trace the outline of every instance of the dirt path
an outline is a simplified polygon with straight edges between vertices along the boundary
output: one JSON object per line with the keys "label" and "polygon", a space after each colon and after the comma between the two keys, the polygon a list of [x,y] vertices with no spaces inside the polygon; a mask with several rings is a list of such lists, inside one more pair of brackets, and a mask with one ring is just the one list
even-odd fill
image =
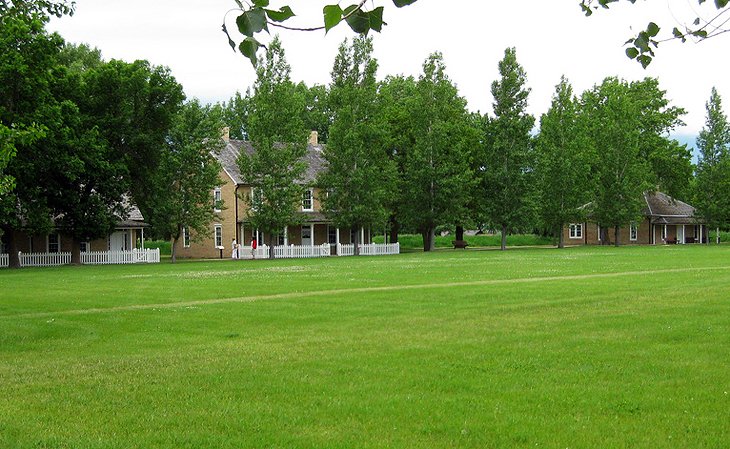
{"label": "dirt path", "polygon": [[438,283],[411,285],[399,285],[311,291],[305,292],[295,292],[267,295],[262,295],[175,302],[169,303],[141,304],[115,307],[79,309],[50,312],[24,313],[13,315],[0,315],[0,319],[9,318],[47,318],[74,315],[97,314],[139,310],[180,308],[229,303],[245,303],[257,301],[329,296],[352,293],[361,293],[432,289],[477,286],[511,284],[524,284],[544,282],[607,278],[654,275],[659,274],[714,271],[730,270],[730,266],[718,266],[716,267],[681,268],[639,271],[539,277]]}

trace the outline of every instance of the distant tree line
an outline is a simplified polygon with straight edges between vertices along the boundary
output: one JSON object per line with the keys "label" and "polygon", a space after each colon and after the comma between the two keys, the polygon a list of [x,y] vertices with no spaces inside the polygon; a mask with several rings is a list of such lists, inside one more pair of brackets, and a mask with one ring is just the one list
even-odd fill
{"label": "distant tree line", "polygon": [[[397,241],[399,232],[422,233],[425,251],[434,249],[433,236],[438,228],[462,231],[464,227],[501,230],[504,249],[508,233],[541,232],[558,237],[558,246],[563,246],[561,229],[569,223],[585,220],[588,213],[604,230],[612,229],[616,242],[620,228],[641,217],[643,191],[660,190],[676,198],[693,202],[712,226],[727,227],[730,222],[728,178],[728,126],[715,90],[708,106],[708,123],[699,140],[700,163],[694,167],[690,150],[668,136],[680,124],[684,109],[672,106],[655,78],[632,82],[610,77],[578,96],[564,77],[557,84],[550,109],[536,122],[526,111],[529,97],[526,73],[517,61],[515,48],[508,48],[499,66],[500,79],[492,81],[493,113],[471,113],[448,75],[441,55],[435,52],[426,59],[420,77],[390,76],[376,82],[377,61],[372,56],[372,40],[358,36],[342,44],[334,62],[329,86],[293,84],[278,37],[259,63],[258,81],[254,88],[212,108],[223,120],[235,124],[234,137],[255,140],[261,129],[251,125],[284,98],[293,106],[288,120],[319,133],[328,167],[316,184],[326,193],[320,198],[326,215],[342,229],[366,226],[389,231],[391,241]],[[286,95],[264,96],[263,84],[286,85]],[[268,133],[285,128],[281,119],[270,122]],[[281,177],[279,190],[291,185],[292,175]],[[291,155],[281,158],[282,166],[292,166]],[[294,194],[288,208],[297,202]]]}

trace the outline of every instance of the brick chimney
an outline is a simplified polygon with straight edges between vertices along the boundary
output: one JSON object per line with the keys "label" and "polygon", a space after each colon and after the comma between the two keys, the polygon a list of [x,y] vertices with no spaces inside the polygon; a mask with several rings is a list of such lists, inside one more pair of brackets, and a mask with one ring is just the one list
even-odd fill
{"label": "brick chimney", "polygon": [[223,127],[221,131],[221,135],[222,139],[226,142],[229,142],[230,140],[230,128],[226,126],[227,127]]}
{"label": "brick chimney", "polygon": [[309,144],[314,146],[318,145],[318,133],[316,130],[312,130],[309,137],[308,142]]}

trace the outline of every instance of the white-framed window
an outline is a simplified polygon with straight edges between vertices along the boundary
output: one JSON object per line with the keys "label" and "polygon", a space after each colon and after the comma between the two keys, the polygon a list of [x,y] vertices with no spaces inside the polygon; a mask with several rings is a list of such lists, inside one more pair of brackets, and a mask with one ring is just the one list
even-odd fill
{"label": "white-framed window", "polygon": [[333,245],[337,243],[337,230],[336,226],[328,225],[328,243]]}
{"label": "white-framed window", "polygon": [[50,253],[59,253],[60,251],[60,238],[59,234],[55,233],[56,234],[49,234],[47,240],[47,252]]}
{"label": "white-framed window", "polygon": [[216,224],[214,227],[214,238],[215,248],[219,248],[223,246],[222,225]]}
{"label": "white-framed window", "polygon": [[305,211],[313,211],[313,191],[310,189],[304,191],[302,201],[302,210]]}
{"label": "white-framed window", "polygon": [[220,187],[216,187],[213,192],[214,206],[214,211],[217,212],[221,212],[221,208],[220,207],[222,203],[222,192]]}
{"label": "white-framed window", "polygon": [[573,223],[569,225],[569,238],[572,239],[581,239],[583,236],[583,225],[580,223]]}
{"label": "white-framed window", "polygon": [[90,243],[87,241],[82,241],[84,242],[80,242],[80,252],[84,253],[90,251]]}
{"label": "white-framed window", "polygon": [[287,230],[285,227],[277,236],[277,244],[280,245],[285,245],[287,244],[287,240],[286,235]]}
{"label": "white-framed window", "polygon": [[188,248],[190,247],[190,235],[188,227],[183,227],[182,231],[183,237],[183,247]]}
{"label": "white-framed window", "polygon": [[637,241],[638,239],[638,225],[635,223],[631,223],[630,228],[630,241]]}

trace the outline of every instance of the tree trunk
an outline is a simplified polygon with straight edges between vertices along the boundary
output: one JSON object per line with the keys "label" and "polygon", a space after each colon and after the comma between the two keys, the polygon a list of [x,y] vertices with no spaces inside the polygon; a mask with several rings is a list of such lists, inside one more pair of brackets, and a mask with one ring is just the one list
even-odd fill
{"label": "tree trunk", "polygon": [[397,243],[398,241],[400,225],[396,217],[395,216],[391,216],[390,223],[390,243]]}
{"label": "tree trunk", "polygon": [[614,229],[614,240],[615,238],[614,246],[616,247],[620,246],[620,238],[619,240],[620,234],[620,228],[619,226],[615,226]]}
{"label": "tree trunk", "polygon": [[564,227],[560,226],[558,234],[558,246],[556,246],[560,249],[564,248],[564,237],[563,228]]}
{"label": "tree trunk", "polygon": [[460,225],[458,225],[456,226],[455,235],[456,233],[455,238],[458,241],[463,241],[464,239],[464,227]]}
{"label": "tree trunk", "polygon": [[720,244],[720,227],[716,228],[716,244]]}
{"label": "tree trunk", "polygon": [[78,238],[74,237],[72,239],[71,255],[71,259],[70,264],[73,265],[81,265],[80,246],[80,242]]}
{"label": "tree trunk", "polygon": [[9,262],[9,268],[13,268],[16,269],[21,267],[20,262],[19,252],[17,242],[17,238],[16,231],[10,227],[2,229],[7,237],[8,248]]}
{"label": "tree trunk", "polygon": [[360,256],[360,251],[359,247],[360,243],[360,231],[359,227],[355,227],[355,238],[353,243],[354,249],[354,253],[352,253],[356,256]]}
{"label": "tree trunk", "polygon": [[506,243],[507,231],[507,227],[506,225],[502,225],[501,234],[501,249],[502,251],[506,250]]}
{"label": "tree trunk", "polygon": [[435,226],[429,226],[423,234],[424,240],[424,251],[435,251]]}
{"label": "tree trunk", "polygon": [[178,240],[175,236],[171,236],[171,263],[176,263],[176,252]]}
{"label": "tree trunk", "polygon": [[601,235],[601,244],[602,246],[609,245],[610,241],[608,237],[608,228],[604,226],[601,226],[599,231]]}
{"label": "tree trunk", "polygon": [[[271,233],[270,244],[268,248],[269,250],[269,259],[275,259],[275,244],[274,239],[275,237],[273,233]],[[277,239],[278,241],[278,237],[276,237]]]}

